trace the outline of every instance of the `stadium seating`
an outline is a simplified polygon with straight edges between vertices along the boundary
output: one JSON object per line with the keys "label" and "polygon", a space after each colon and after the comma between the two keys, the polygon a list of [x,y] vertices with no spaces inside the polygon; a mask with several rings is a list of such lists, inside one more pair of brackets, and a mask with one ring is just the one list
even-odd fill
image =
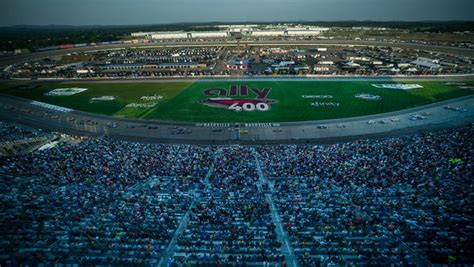
{"label": "stadium seating", "polygon": [[186,229],[179,239],[178,244],[178,250],[175,256],[183,258],[181,262],[189,262],[193,264],[201,264],[208,265],[212,261],[224,262],[232,265],[244,262],[260,266],[265,263],[279,264],[284,259],[278,251],[282,244],[276,239],[275,226],[271,218],[269,204],[266,200],[264,194],[258,190],[257,185],[258,178],[255,166],[255,159],[249,149],[236,148],[225,148],[220,151],[215,160],[215,171],[210,175],[205,192],[207,196],[200,199],[192,210],[191,218]]}
{"label": "stadium seating", "polygon": [[[0,227],[0,265],[5,266],[48,264],[206,266],[285,266],[295,263],[301,266],[342,266],[353,265],[376,266],[413,266],[421,264],[474,264],[473,186],[474,125],[461,128],[428,134],[378,140],[367,140],[333,145],[221,146],[166,145],[133,143],[102,138],[95,139],[67,137],[56,147],[23,155],[0,157]],[[5,141],[29,138],[31,134],[15,130],[18,126],[2,122],[0,132],[6,132]]]}

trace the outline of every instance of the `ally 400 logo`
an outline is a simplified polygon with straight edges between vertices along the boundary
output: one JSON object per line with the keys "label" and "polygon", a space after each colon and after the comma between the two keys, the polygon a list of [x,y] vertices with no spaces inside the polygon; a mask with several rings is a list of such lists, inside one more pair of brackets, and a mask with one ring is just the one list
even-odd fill
{"label": "ally 400 logo", "polygon": [[[221,88],[214,88],[206,89],[203,94],[211,97],[198,102],[202,104],[211,107],[227,108],[226,109],[237,111],[269,111],[272,105],[278,103],[278,101],[273,99],[268,99],[267,97],[271,90],[268,86],[262,89],[256,88],[249,88],[245,85],[231,85],[228,90]],[[255,99],[241,98],[250,96],[251,95],[255,95]]]}

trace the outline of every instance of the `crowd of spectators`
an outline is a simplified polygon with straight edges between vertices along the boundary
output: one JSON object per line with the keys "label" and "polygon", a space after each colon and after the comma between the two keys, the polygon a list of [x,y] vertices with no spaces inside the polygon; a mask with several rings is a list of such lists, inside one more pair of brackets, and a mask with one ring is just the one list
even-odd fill
{"label": "crowd of spectators", "polygon": [[327,146],[307,146],[289,145],[258,148],[265,174],[274,186],[274,193],[277,205],[297,256],[302,265],[312,265],[324,262],[342,263],[359,262],[372,263],[378,266],[387,266],[391,264],[407,265],[418,259],[413,258],[413,253],[405,254],[412,250],[423,259],[433,263],[474,263],[474,228],[472,223],[474,218],[473,186],[474,126],[457,130],[378,141],[363,141]]}
{"label": "crowd of spectators", "polygon": [[214,148],[210,147],[149,145],[100,139],[85,139],[65,143],[59,147],[36,152],[32,154],[0,158],[0,170],[2,194],[0,198],[1,206],[0,261],[13,266],[17,264],[36,264],[40,262],[53,262],[95,264],[141,264],[158,262],[191,201],[189,191],[199,187],[201,176],[206,173],[210,165]]}
{"label": "crowd of spectators", "polygon": [[8,123],[7,123],[0,121],[0,143],[10,141],[21,140],[38,137],[43,135],[46,133],[44,133],[40,130],[35,130],[26,128],[19,125]]}
{"label": "crowd of spectators", "polygon": [[245,266],[245,264],[279,264],[284,262],[284,258],[280,253],[281,244],[277,239],[275,230],[276,226],[272,221],[269,204],[264,195],[257,187],[258,176],[255,165],[256,161],[250,149],[238,147],[225,147],[220,150],[214,162],[214,170],[205,182],[207,186],[205,191],[206,195],[199,199],[195,207],[193,207],[187,228],[179,238],[177,252],[174,256],[178,257],[178,263],[195,264],[201,264],[205,266],[212,264],[236,266]]}
{"label": "crowd of spectators", "polygon": [[[379,140],[370,140],[331,145],[291,145],[246,147],[143,144],[106,139],[70,138],[56,147],[23,155],[0,157],[0,227],[0,265],[15,266],[20,264],[57,263],[132,265],[155,265],[164,259],[169,266],[286,266],[289,255],[284,253],[282,235],[275,230],[280,224],[287,236],[290,250],[300,266],[339,266],[344,265],[399,266],[414,265],[421,262],[443,264],[474,264],[474,222],[473,184],[474,126],[427,134]],[[25,139],[24,132],[8,131],[9,125],[4,123],[0,129],[8,133],[7,139]],[[274,203],[276,213],[271,211]]]}

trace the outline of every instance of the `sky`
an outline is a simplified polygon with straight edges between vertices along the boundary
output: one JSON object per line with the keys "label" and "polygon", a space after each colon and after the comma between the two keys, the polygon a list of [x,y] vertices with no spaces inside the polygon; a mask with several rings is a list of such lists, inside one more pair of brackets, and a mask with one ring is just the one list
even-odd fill
{"label": "sky", "polygon": [[161,24],[181,22],[212,22],[217,21],[234,22],[257,21],[327,21],[350,20],[379,20],[384,21],[403,20],[410,21],[433,20],[474,20],[474,0],[0,0],[0,26],[21,25],[128,25],[141,24]]}

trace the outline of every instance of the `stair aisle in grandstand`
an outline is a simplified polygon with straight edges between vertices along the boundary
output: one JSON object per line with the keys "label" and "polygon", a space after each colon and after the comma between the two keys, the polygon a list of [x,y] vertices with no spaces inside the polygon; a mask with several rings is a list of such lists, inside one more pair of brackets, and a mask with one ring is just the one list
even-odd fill
{"label": "stair aisle in grandstand", "polygon": [[[43,210],[50,209],[56,216],[64,218],[61,224],[53,225],[45,225],[40,241],[36,241],[29,231],[18,231],[13,238],[24,240],[22,247],[18,248],[18,252],[41,251],[50,259],[56,258],[58,263],[83,263],[94,264],[109,263],[120,264],[157,263],[173,231],[173,226],[183,219],[182,207],[190,201],[184,196],[173,193],[168,186],[174,181],[169,176],[160,180],[163,190],[153,189],[152,181],[139,183],[125,191],[121,195],[101,196],[101,202],[106,205],[117,207],[113,213],[104,215],[98,218],[92,210],[96,209],[101,210],[102,206],[94,204],[89,212],[84,214],[73,214],[75,209],[71,208],[72,213],[60,214],[61,199],[68,199],[74,196],[77,189],[86,192],[92,187],[98,188],[101,184],[73,183],[59,186],[54,189],[44,187],[45,192],[35,192],[41,196],[35,205],[43,205]],[[158,220],[155,210],[168,210],[165,221],[161,220],[159,229],[152,229]],[[41,199],[52,194],[57,200],[53,203],[41,203]],[[141,200],[137,199],[131,194],[133,190],[141,191]],[[31,183],[24,183],[20,186],[26,190],[30,190]],[[36,179],[36,187],[44,181]],[[85,198],[83,201],[94,203]],[[9,193],[5,193],[3,197],[7,197]],[[23,204],[23,208],[29,208]],[[147,214],[143,218],[141,214]],[[133,214],[130,210],[137,212]]]}
{"label": "stair aisle in grandstand", "polygon": [[280,217],[274,203],[272,195],[273,193],[273,185],[271,185],[264,175],[259,162],[258,155],[254,148],[252,151],[254,155],[255,159],[257,172],[259,177],[259,181],[260,187],[266,187],[261,189],[261,190],[265,191],[265,195],[266,199],[269,204],[273,222],[276,224],[276,231],[278,239],[282,244],[281,252],[287,260],[287,263],[289,267],[298,266],[294,253],[287,234],[282,225]]}
{"label": "stair aisle in grandstand", "polygon": [[[168,266],[169,263],[173,261],[172,258],[176,255],[177,245],[177,240],[179,236],[180,236],[187,226],[189,222],[190,217],[192,210],[196,207],[197,203],[201,203],[201,192],[193,192],[194,199],[186,213],[181,221],[164,253],[159,262],[158,266]],[[213,174],[214,168],[214,163],[215,159],[219,154],[221,150],[217,150],[214,154],[212,163],[208,170],[204,179],[204,187],[207,191],[210,187],[209,181],[209,177]]]}
{"label": "stair aisle in grandstand", "polygon": [[[105,142],[112,144],[111,140],[82,140],[77,143],[65,143],[57,148],[14,157],[7,159],[29,163],[13,166],[0,164],[1,187],[3,192],[0,198],[1,207],[0,259],[2,267],[7,255],[20,255],[14,260],[32,265],[43,263],[60,265],[64,264],[95,265],[157,265],[168,247],[180,223],[184,221],[185,216],[192,203],[195,191],[202,187],[202,178],[207,171],[214,149],[182,147],[173,148],[162,146],[147,147],[147,153],[139,152],[143,147],[131,143],[125,148],[107,148],[97,143]],[[87,151],[87,156],[77,157],[77,151]],[[187,155],[184,161],[181,155]]]}
{"label": "stair aisle in grandstand", "polygon": [[[279,211],[284,229],[288,234],[289,241],[300,266],[316,266],[356,264],[369,264],[375,266],[389,266],[390,262],[406,266],[416,265],[417,259],[391,235],[389,231],[377,221],[377,209],[371,219],[362,208],[365,202],[373,202],[368,195],[364,199],[355,196],[353,190],[361,190],[348,184],[340,183],[327,177],[319,177],[315,174],[311,175],[304,174],[316,170],[320,171],[323,167],[313,165],[309,165],[307,169],[303,169],[304,164],[296,170],[292,168],[292,162],[288,161],[283,163],[274,161],[272,156],[267,154],[260,157],[265,160],[262,173],[270,176],[270,184],[274,186],[273,195],[276,208]],[[311,154],[300,154],[297,149],[284,152],[296,159],[304,158],[311,164],[318,161],[322,158],[330,156],[317,153]],[[299,175],[292,177],[279,177],[275,171],[283,166],[287,170]],[[383,194],[379,192],[377,198],[383,199]],[[363,220],[374,220],[370,225]],[[347,164],[347,168],[352,165]],[[332,168],[328,166],[324,168]]]}
{"label": "stair aisle in grandstand", "polygon": [[[276,145],[247,147],[237,146],[202,146],[146,144],[120,141],[104,138],[97,139],[66,137],[69,141],[49,149],[0,158],[0,266],[7,266],[202,266],[302,266],[439,266],[444,265],[469,266],[474,263],[473,235],[474,147],[474,124],[458,129],[379,140],[365,140],[329,145]],[[16,140],[25,137],[25,131],[8,137]]]}
{"label": "stair aisle in grandstand", "polygon": [[281,243],[278,239],[276,232],[276,226],[273,221],[269,204],[264,193],[259,190],[259,177],[256,170],[255,159],[249,148],[234,147],[230,149],[224,148],[218,152],[214,162],[214,168],[204,183],[208,185],[192,210],[186,228],[178,238],[174,258],[177,263],[202,264],[220,263],[239,264],[244,263],[248,266],[262,266],[266,264],[279,264],[285,261],[285,256],[280,252]]}
{"label": "stair aisle in grandstand", "polygon": [[171,240],[163,254],[158,264],[158,266],[167,266],[167,261],[165,260],[169,260],[175,253],[176,249],[176,242],[179,235],[183,232],[187,225],[188,224],[191,211],[195,206],[196,204],[196,198],[191,204],[188,209],[186,213],[180,221],[179,225],[174,234]]}

